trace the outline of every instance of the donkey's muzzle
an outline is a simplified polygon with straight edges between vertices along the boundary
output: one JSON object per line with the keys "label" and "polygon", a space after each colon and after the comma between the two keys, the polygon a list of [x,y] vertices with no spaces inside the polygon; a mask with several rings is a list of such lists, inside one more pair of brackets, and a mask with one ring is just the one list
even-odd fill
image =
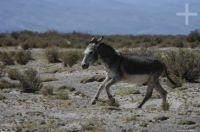
{"label": "donkey's muzzle", "polygon": [[85,69],[87,69],[89,66],[89,64],[82,64],[82,68]]}

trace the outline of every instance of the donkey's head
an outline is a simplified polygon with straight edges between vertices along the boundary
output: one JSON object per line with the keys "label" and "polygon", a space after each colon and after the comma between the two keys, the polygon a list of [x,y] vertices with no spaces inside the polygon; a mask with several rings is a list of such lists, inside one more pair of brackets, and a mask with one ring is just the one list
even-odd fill
{"label": "donkey's head", "polygon": [[84,52],[84,57],[82,61],[82,65],[81,63],[83,69],[86,69],[91,65],[98,60],[97,46],[98,42],[99,44],[103,38],[103,37],[98,38],[98,39],[94,37],[89,41],[89,43],[87,47]]}

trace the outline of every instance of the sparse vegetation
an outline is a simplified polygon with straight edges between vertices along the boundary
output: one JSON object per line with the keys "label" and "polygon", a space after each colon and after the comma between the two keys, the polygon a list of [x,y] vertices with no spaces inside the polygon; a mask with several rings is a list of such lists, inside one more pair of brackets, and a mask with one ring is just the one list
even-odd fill
{"label": "sparse vegetation", "polygon": [[37,71],[31,68],[27,70],[25,70],[23,74],[21,73],[19,73],[18,78],[21,84],[22,90],[23,92],[34,93],[35,93],[35,92],[40,90],[42,85],[41,84],[40,76],[39,75]]}
{"label": "sparse vegetation", "polygon": [[104,132],[105,130],[103,127],[104,124],[103,121],[97,118],[93,117],[89,118],[86,118],[82,120],[80,124],[82,127],[83,131],[96,132]]}
{"label": "sparse vegetation", "polygon": [[19,73],[17,69],[9,69],[8,71],[7,69],[8,77],[13,80],[18,80]]}
{"label": "sparse vegetation", "polygon": [[169,72],[174,79],[178,82],[182,82],[185,80],[189,82],[194,82],[198,80],[200,76],[200,54],[198,53],[193,52],[188,50],[181,50],[181,49],[178,51],[169,51],[165,53],[163,58],[162,59],[167,66]]}
{"label": "sparse vegetation", "polygon": [[122,117],[122,122],[127,123],[138,121],[137,115],[127,115],[129,116]]}
{"label": "sparse vegetation", "polygon": [[32,60],[31,53],[30,51],[26,51],[22,50],[23,51],[16,52],[15,57],[16,62],[19,64],[24,65],[28,63],[30,59],[31,60]]}
{"label": "sparse vegetation", "polygon": [[60,92],[56,93],[56,99],[64,100],[68,100],[69,98],[69,93],[65,91],[66,92]]}
{"label": "sparse vegetation", "polygon": [[0,61],[5,65],[14,65],[14,61],[11,54],[7,52],[0,52]]}
{"label": "sparse vegetation", "polygon": [[46,96],[53,95],[53,87],[51,86],[43,86],[45,87],[41,88],[41,90],[40,90],[43,95]]}
{"label": "sparse vegetation", "polygon": [[2,79],[4,80],[0,80],[0,89],[11,88],[15,88],[19,86],[18,84],[9,82],[9,81]]}
{"label": "sparse vegetation", "polygon": [[80,52],[76,51],[66,51],[68,52],[63,52],[61,57],[63,62],[64,66],[68,66],[71,67],[75,64],[81,59],[82,59],[82,54]]}
{"label": "sparse vegetation", "polygon": [[178,123],[180,125],[193,125],[197,123],[194,122],[189,120],[181,119],[183,120],[179,120]]}
{"label": "sparse vegetation", "polygon": [[59,55],[59,51],[57,47],[53,46],[49,47],[48,47],[45,52],[46,54],[46,56],[49,62],[52,63],[56,63],[60,62],[59,58],[60,56]]}
{"label": "sparse vegetation", "polygon": [[120,88],[116,90],[115,93],[115,94],[123,96],[131,94],[140,94],[140,91],[136,88]]}
{"label": "sparse vegetation", "polygon": [[0,63],[0,77],[2,77],[3,76],[5,71],[4,70],[5,67],[4,64]]}
{"label": "sparse vegetation", "polygon": [[[86,46],[85,44],[92,35],[88,34],[80,33],[76,32],[63,34],[55,31],[50,31],[43,33],[34,32],[28,31],[22,31],[20,32],[5,33],[0,36],[0,46],[20,46],[24,49],[35,48],[45,48],[51,46],[55,46],[69,48],[69,47],[74,48],[82,48]],[[119,48],[126,47],[128,48],[133,47],[152,47],[156,46],[161,47],[198,47],[200,43],[199,30],[194,30],[188,35],[177,35],[171,36],[173,35],[136,35],[138,36],[130,35],[108,35],[106,36],[104,41],[115,47]]]}

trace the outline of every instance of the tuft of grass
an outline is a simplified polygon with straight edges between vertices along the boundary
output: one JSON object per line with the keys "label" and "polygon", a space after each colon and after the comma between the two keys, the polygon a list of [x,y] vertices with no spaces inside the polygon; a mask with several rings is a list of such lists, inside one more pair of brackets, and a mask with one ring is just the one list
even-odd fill
{"label": "tuft of grass", "polygon": [[58,92],[60,93],[56,93],[56,99],[65,100],[69,100],[69,93],[67,92]]}
{"label": "tuft of grass", "polygon": [[61,56],[63,64],[65,65],[63,66],[67,66],[71,67],[75,64],[81,59],[82,59],[82,54],[78,51],[66,51],[68,52],[63,52]]}
{"label": "tuft of grass", "polygon": [[20,86],[18,84],[9,82],[10,81],[4,80],[0,80],[0,89],[10,88],[14,88]]}
{"label": "tuft of grass", "polygon": [[31,68],[27,69],[29,70],[25,70],[23,74],[20,73],[18,76],[18,80],[20,81],[23,93],[24,92],[31,93],[35,93],[35,92],[40,90],[42,85],[41,82],[40,77],[37,71]]}
{"label": "tuft of grass", "polygon": [[5,65],[14,65],[14,59],[13,61],[12,55],[7,52],[0,52],[0,61]]}
{"label": "tuft of grass", "polygon": [[184,120],[179,120],[177,123],[180,125],[192,125],[197,124],[195,122],[188,120],[182,119]]}
{"label": "tuft of grass", "polygon": [[13,80],[18,80],[19,74],[18,70],[16,69],[10,69],[6,72],[8,73],[8,77]]}
{"label": "tuft of grass", "polygon": [[60,55],[59,57],[60,52],[59,54],[59,49],[58,48],[54,46],[49,46],[51,47],[47,47],[45,51],[46,56],[48,61],[51,63],[57,63],[61,61],[59,59]]}
{"label": "tuft of grass", "polygon": [[27,64],[31,59],[32,61],[31,53],[32,52],[28,51],[23,50],[18,52],[14,55],[16,56],[14,57],[17,63],[23,65]]}
{"label": "tuft of grass", "polygon": [[80,121],[81,128],[82,126],[83,131],[98,132],[104,132],[105,131],[104,126],[103,128],[104,122],[103,121],[97,118],[93,117],[89,118],[82,119],[81,123]]}
{"label": "tuft of grass", "polygon": [[69,90],[71,92],[77,90],[73,87],[65,86],[65,85],[60,87],[57,89],[62,90]]}
{"label": "tuft of grass", "polygon": [[116,90],[115,93],[116,94],[122,96],[133,94],[140,94],[140,91],[138,89],[134,88],[120,88]]}
{"label": "tuft of grass", "polygon": [[117,107],[119,107],[120,106],[118,101],[115,100],[114,102],[110,100],[106,100],[100,99],[97,101],[97,105],[106,107],[110,108],[110,106]]}
{"label": "tuft of grass", "polygon": [[127,116],[126,116],[122,118],[122,122],[127,123],[138,121],[137,115],[129,115]]}
{"label": "tuft of grass", "polygon": [[4,68],[5,70],[5,65],[1,63],[0,64],[0,76],[1,78],[4,74],[5,72]]}
{"label": "tuft of grass", "polygon": [[51,86],[46,86],[42,88],[41,88],[40,92],[45,96],[54,95],[53,92],[53,87]]}
{"label": "tuft of grass", "polygon": [[46,82],[57,81],[59,79],[52,77],[47,77],[49,76],[45,77],[41,77],[41,82]]}

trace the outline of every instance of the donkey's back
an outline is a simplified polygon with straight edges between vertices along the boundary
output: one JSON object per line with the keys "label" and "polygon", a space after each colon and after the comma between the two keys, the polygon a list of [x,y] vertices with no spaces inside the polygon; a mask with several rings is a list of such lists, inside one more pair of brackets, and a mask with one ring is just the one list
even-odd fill
{"label": "donkey's back", "polygon": [[163,63],[156,59],[152,57],[146,57],[130,56],[122,56],[122,59],[121,66],[124,72],[126,72],[128,74],[145,74],[160,73],[164,70],[164,66]]}

